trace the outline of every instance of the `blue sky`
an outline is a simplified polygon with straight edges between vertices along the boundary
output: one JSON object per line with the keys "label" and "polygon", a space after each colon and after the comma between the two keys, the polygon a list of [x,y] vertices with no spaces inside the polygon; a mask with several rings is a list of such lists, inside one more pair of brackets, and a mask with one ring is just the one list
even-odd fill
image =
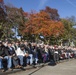
{"label": "blue sky", "polygon": [[7,4],[12,4],[14,6],[19,8],[22,7],[25,12],[30,12],[31,10],[40,11],[38,10],[43,9],[47,6],[49,6],[49,7],[57,9],[59,14],[61,18],[66,18],[68,15],[68,17],[75,16],[76,18],[76,0],[4,0],[4,3]]}

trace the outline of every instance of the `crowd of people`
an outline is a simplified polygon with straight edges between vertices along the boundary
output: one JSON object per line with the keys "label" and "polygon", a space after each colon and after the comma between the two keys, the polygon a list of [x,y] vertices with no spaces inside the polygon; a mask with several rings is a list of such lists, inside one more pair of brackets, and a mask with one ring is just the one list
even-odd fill
{"label": "crowd of people", "polygon": [[0,70],[1,68],[2,72],[5,72],[7,70],[13,70],[15,68],[19,68],[24,70],[24,67],[28,66],[32,66],[37,64],[44,63],[51,61],[51,60],[55,62],[56,63],[57,63],[61,60],[67,59],[74,58],[76,57],[76,48],[74,47],[64,47],[55,45],[55,46],[50,45],[46,45],[42,43],[40,44],[39,42],[39,44],[32,42],[33,43],[29,42],[28,43],[25,39],[25,41],[0,41]]}

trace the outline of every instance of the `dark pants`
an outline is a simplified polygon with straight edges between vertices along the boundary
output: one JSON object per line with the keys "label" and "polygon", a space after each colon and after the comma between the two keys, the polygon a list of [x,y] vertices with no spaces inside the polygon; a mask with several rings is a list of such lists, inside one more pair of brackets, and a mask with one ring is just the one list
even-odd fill
{"label": "dark pants", "polygon": [[27,57],[23,57],[23,66],[26,66],[27,64],[27,59],[26,61]]}
{"label": "dark pants", "polygon": [[13,64],[15,66],[19,65],[19,60],[18,59],[16,60],[12,58]]}
{"label": "dark pants", "polygon": [[59,61],[59,56],[56,52],[54,55],[54,61],[57,62]]}
{"label": "dark pants", "polygon": [[8,65],[7,60],[8,59],[2,59],[2,65],[5,70],[7,67],[7,63]]}

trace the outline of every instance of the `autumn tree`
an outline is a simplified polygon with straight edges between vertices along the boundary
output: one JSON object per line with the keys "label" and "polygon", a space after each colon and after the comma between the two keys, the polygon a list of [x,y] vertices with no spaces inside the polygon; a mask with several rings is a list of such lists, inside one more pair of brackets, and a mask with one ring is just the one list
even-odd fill
{"label": "autumn tree", "polygon": [[[36,41],[41,34],[45,39],[46,40],[48,40],[46,41],[50,40],[50,37],[53,36],[58,36],[56,35],[60,36],[63,32],[64,27],[63,26],[61,22],[59,21],[60,22],[52,20],[51,21],[49,14],[44,11],[41,11],[37,13],[32,13],[28,14],[28,15],[25,13],[27,15],[28,19],[26,23],[25,24],[25,28],[22,33],[24,33],[25,36],[27,34],[32,36],[32,34],[33,36],[34,34]],[[48,36],[49,39],[47,39]]]}
{"label": "autumn tree", "polygon": [[57,9],[51,8],[48,6],[46,6],[46,8],[40,11],[44,11],[49,14],[50,18],[50,19],[58,21],[59,19],[60,21],[60,15],[59,17],[58,10]]}

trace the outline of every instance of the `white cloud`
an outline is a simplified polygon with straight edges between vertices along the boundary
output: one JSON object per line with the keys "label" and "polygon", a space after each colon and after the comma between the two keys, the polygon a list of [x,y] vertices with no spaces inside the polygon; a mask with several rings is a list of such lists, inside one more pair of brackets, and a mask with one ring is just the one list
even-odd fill
{"label": "white cloud", "polygon": [[41,9],[43,6],[44,8],[44,6],[47,2],[49,0],[41,0],[39,4],[38,9]]}
{"label": "white cloud", "polygon": [[65,0],[74,7],[76,8],[76,6],[72,1],[68,0]]}

